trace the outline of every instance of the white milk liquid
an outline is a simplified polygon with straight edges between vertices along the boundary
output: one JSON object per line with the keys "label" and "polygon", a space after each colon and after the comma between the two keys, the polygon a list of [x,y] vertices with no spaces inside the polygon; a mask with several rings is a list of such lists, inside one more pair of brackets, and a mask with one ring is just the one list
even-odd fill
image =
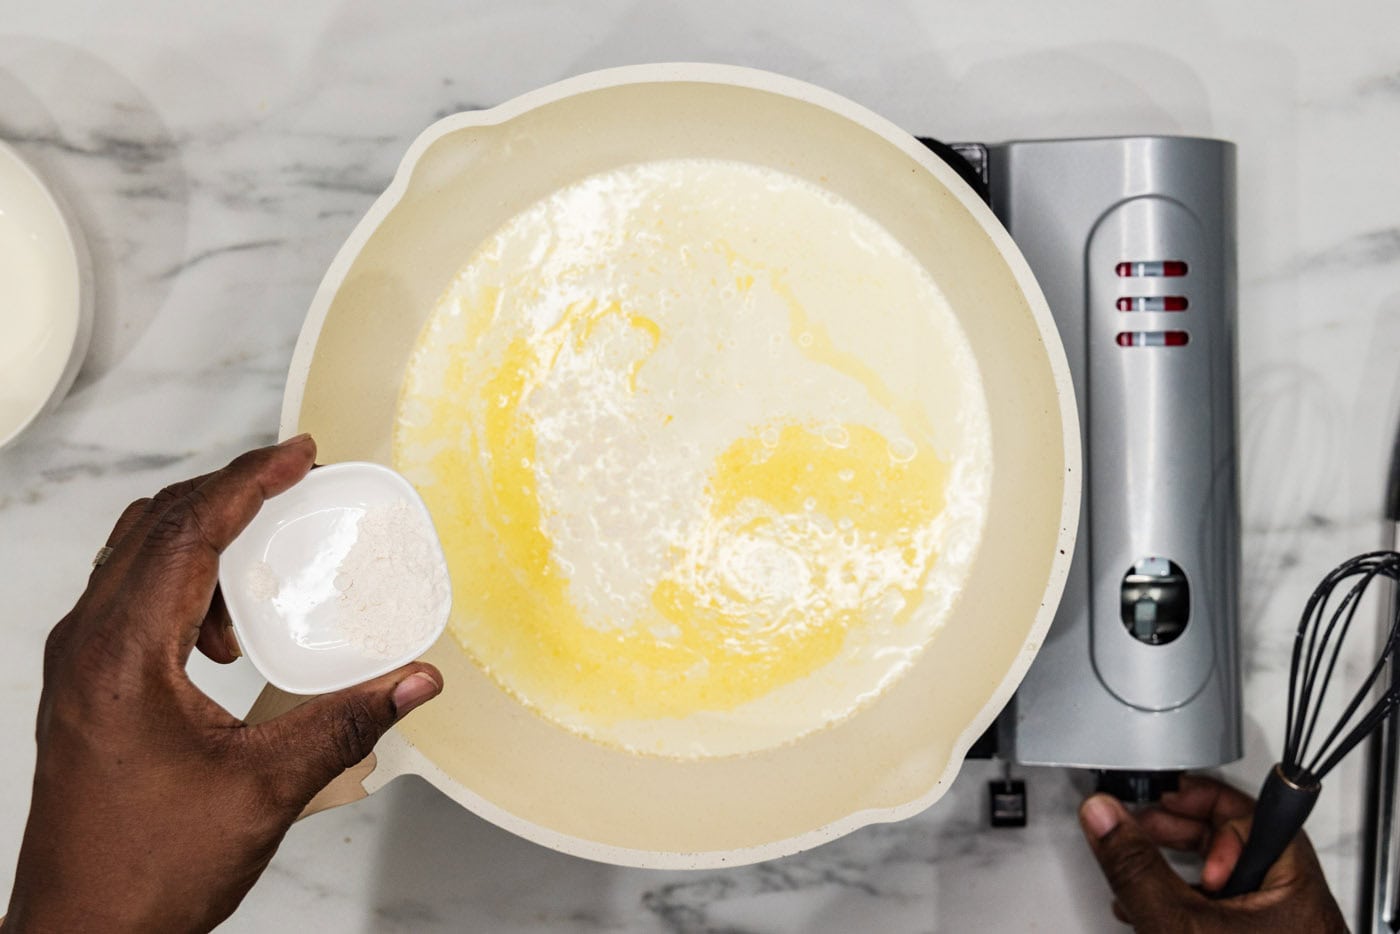
{"label": "white milk liquid", "polygon": [[395,441],[395,466],[415,483],[432,511],[449,560],[456,599],[449,631],[505,691],[564,728],[635,752],[677,757],[731,755],[782,744],[847,718],[908,668],[944,622],[980,540],[991,467],[990,431],[975,359],[948,303],[924,269],[890,234],[854,206],[794,177],[746,163],[681,159],[635,165],[569,185],[513,218],[471,256],[428,320],[404,380]]}

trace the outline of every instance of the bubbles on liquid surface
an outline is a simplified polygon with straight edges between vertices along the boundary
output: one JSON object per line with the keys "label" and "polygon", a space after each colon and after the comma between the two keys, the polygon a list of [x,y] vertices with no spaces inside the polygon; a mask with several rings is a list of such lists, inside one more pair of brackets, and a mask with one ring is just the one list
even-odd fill
{"label": "bubbles on liquid surface", "polygon": [[822,436],[824,441],[829,445],[835,448],[844,448],[850,443],[850,434],[843,426],[837,425],[832,426],[830,425],[822,428]]}
{"label": "bubbles on liquid surface", "polygon": [[890,458],[894,463],[901,464],[910,463],[916,456],[918,451],[917,446],[914,442],[906,438],[899,438],[890,442],[889,449]]}

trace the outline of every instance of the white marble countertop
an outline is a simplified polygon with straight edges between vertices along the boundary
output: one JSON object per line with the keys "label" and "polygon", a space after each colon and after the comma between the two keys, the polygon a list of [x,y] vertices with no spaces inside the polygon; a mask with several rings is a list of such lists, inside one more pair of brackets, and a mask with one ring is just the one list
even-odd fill
{"label": "white marble countertop", "polygon": [[[713,60],[773,69],[832,88],[915,130],[957,140],[1157,132],[1219,136],[1239,143],[1240,349],[1245,557],[1243,634],[1248,758],[1225,771],[1252,787],[1277,754],[1291,626],[1308,590],[1339,559],[1377,543],[1383,469],[1400,393],[1400,62],[1400,6],[1386,0],[1334,4],[1245,2],[865,3],[650,2],[639,0],[399,3],[341,0],[200,5],[137,2],[8,4],[0,26],[0,130],[67,195],[90,241],[98,278],[95,347],[73,393],[57,412],[0,456],[0,585],[7,649],[0,657],[0,788],[0,884],[9,878],[25,814],[43,636],[77,594],[91,556],[122,505],[272,437],[289,353],[316,283],[345,236],[387,181],[409,141],[438,115],[496,103],[539,85],[592,68],[655,60]],[[983,829],[986,763],[976,763],[932,811],[902,824],[871,827],[815,851],[766,865],[716,872],[642,872],[586,863],[539,848],[493,828],[411,779],[298,826],[227,930],[694,932],[793,932],[1119,929],[1073,818],[1080,779],[1055,771],[1030,773],[1032,825],[1022,832]],[[1355,908],[1360,757],[1336,774],[1309,828],[1345,909]],[[258,680],[245,662],[223,670],[197,662],[196,679],[235,710],[250,702]]]}

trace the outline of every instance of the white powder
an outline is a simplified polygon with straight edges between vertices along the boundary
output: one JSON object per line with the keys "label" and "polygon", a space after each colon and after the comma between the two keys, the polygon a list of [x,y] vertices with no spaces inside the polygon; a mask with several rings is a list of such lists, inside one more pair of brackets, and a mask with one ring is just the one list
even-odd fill
{"label": "white powder", "polygon": [[280,582],[274,570],[266,562],[260,561],[249,567],[246,578],[246,584],[251,595],[258,600],[272,600],[277,596],[280,590]]}
{"label": "white powder", "polygon": [[428,639],[448,593],[448,573],[438,557],[421,514],[407,502],[400,500],[388,505],[369,508],[359,520],[357,540],[339,566],[335,578],[339,627],[348,642],[367,653],[386,658],[405,654]]}
{"label": "white powder", "polygon": [[[356,529],[357,537],[334,572],[333,629],[357,650],[370,657],[393,658],[414,650],[429,639],[449,597],[448,573],[433,544],[431,530],[418,510],[404,499],[382,506],[371,507],[359,518]],[[245,579],[250,593],[257,600],[275,601],[284,587],[273,568],[261,561],[251,566]]]}

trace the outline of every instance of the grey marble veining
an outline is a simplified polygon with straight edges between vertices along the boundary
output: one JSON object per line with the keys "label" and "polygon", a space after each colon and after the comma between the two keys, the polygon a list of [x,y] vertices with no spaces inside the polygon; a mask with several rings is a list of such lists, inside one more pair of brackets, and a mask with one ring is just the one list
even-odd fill
{"label": "grey marble veining", "polygon": [[[1182,2],[1170,17],[1148,0],[969,4],[618,0],[383,4],[364,0],[260,1],[180,12],[151,0],[115,5],[13,4],[0,19],[0,135],[33,161],[64,197],[91,250],[98,312],[91,355],[70,398],[17,445],[0,453],[0,585],[9,650],[0,657],[0,723],[11,749],[0,766],[0,880],[12,870],[32,763],[31,732],[43,636],[79,591],[91,556],[123,504],[273,437],[286,365],[308,302],[334,252],[392,175],[411,138],[431,122],[591,68],[653,60],[721,60],[778,70],[849,95],[912,130],[961,139],[1158,132],[1222,136],[1240,144],[1240,384],[1245,540],[1243,638],[1247,757],[1224,772],[1253,787],[1278,751],[1292,623],[1317,578],[1341,558],[1378,544],[1382,472],[1400,403],[1400,178],[1392,166],[1400,134],[1400,6],[1377,0],[1348,5]],[[1032,825],[1021,831],[988,831],[981,824],[989,765],[972,763],[941,804],[906,823],[871,826],[811,852],[761,866],[700,873],[643,872],[582,862],[528,844],[463,811],[417,780],[402,779],[365,801],[301,823],[227,930],[691,932],[1118,930],[1073,818],[1083,777],[1055,771],[1030,772]],[[1361,777],[1359,758],[1337,772],[1308,827],[1346,908],[1355,903]],[[230,709],[244,709],[259,686],[249,667],[194,663],[195,678]],[[1344,663],[1359,672],[1367,650],[1360,646]]]}

